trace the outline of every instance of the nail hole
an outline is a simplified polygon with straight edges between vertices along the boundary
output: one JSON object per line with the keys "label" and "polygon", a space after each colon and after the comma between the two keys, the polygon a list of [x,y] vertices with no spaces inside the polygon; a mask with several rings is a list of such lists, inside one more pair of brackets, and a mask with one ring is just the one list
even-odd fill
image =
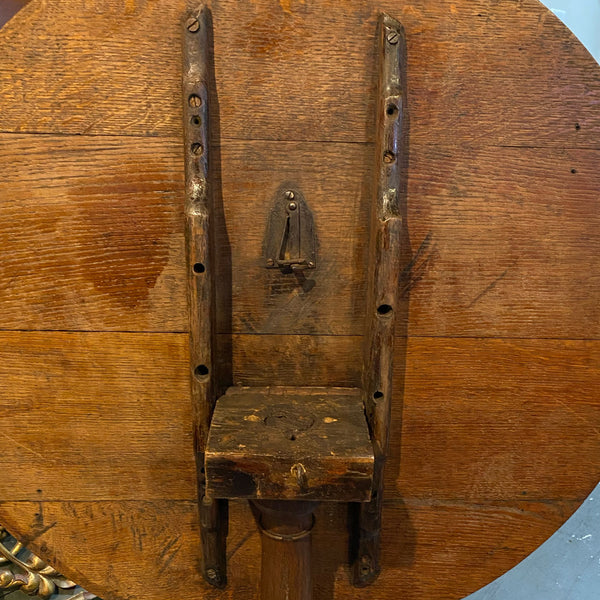
{"label": "nail hole", "polygon": [[209,370],[207,366],[203,364],[201,364],[196,367],[194,371],[194,374],[197,379],[201,379],[205,378],[208,374]]}
{"label": "nail hole", "polygon": [[574,167],[572,170],[571,168],[571,173],[574,174],[578,173],[577,172],[577,171]]}
{"label": "nail hole", "polygon": [[389,164],[395,161],[395,153],[389,150],[386,150],[383,155],[383,159],[385,163]]}
{"label": "nail hole", "polygon": [[392,103],[387,105],[386,111],[387,115],[392,116],[394,116],[398,111],[398,107],[394,104]]}
{"label": "nail hole", "polygon": [[191,120],[192,124],[196,126],[199,126],[201,123],[201,118],[198,116],[193,116]]}
{"label": "nail hole", "polygon": [[380,315],[387,315],[391,313],[393,309],[389,304],[380,304],[377,309],[377,313]]}
{"label": "nail hole", "polygon": [[294,434],[290,434],[292,435],[288,438],[292,441],[296,441],[296,435]]}
{"label": "nail hole", "polygon": [[579,123],[575,123],[575,130],[579,131],[581,128],[580,124]]}
{"label": "nail hole", "polygon": [[201,106],[202,104],[202,100],[199,95],[193,94],[189,96],[189,106],[192,107],[196,108]]}
{"label": "nail hole", "polygon": [[205,272],[205,266],[201,263],[198,262],[193,265],[193,270],[196,274],[200,274]]}
{"label": "nail hole", "polygon": [[200,157],[203,153],[203,148],[202,144],[198,143],[193,143],[191,146],[191,152],[195,155]]}
{"label": "nail hole", "polygon": [[384,394],[380,391],[376,391],[373,395],[373,397],[376,401],[377,400],[382,398]]}

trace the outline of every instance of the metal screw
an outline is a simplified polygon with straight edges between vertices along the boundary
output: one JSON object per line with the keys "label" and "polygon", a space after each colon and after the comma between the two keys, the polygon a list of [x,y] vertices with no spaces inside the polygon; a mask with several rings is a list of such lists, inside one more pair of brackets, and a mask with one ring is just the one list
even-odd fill
{"label": "metal screw", "polygon": [[297,206],[296,202],[290,202],[288,205],[289,210],[294,211],[296,210]]}
{"label": "metal screw", "polygon": [[312,269],[313,268],[315,268],[315,263],[311,261],[308,262],[308,267]]}
{"label": "metal screw", "polygon": [[189,103],[190,107],[192,107],[196,108],[201,106],[202,102],[202,100],[200,96],[194,94],[189,97]]}
{"label": "metal screw", "polygon": [[369,556],[365,555],[363,555],[360,560],[360,571],[363,576],[365,576],[369,574],[371,570],[371,560]]}
{"label": "metal screw", "polygon": [[215,569],[211,568],[207,570],[206,573],[207,578],[213,580],[217,579],[217,573]]}
{"label": "metal screw", "polygon": [[397,44],[397,43],[399,39],[399,35],[398,31],[390,30],[387,35],[387,42],[393,45]]}
{"label": "metal screw", "polygon": [[285,192],[284,196],[287,200],[291,200],[294,199],[295,195],[293,191],[289,190]]}
{"label": "metal screw", "polygon": [[199,156],[203,154],[204,150],[202,144],[198,143],[193,143],[191,147],[191,150],[193,154]]}
{"label": "metal screw", "polygon": [[386,164],[390,164],[394,162],[395,158],[395,154],[391,151],[388,150],[384,152],[383,159]]}
{"label": "metal screw", "polygon": [[190,17],[186,22],[186,28],[192,33],[196,33],[200,28],[200,24],[198,20],[194,17]]}
{"label": "metal screw", "polygon": [[270,258],[268,260],[267,258],[266,264],[269,266],[273,266],[274,264],[274,260]]}

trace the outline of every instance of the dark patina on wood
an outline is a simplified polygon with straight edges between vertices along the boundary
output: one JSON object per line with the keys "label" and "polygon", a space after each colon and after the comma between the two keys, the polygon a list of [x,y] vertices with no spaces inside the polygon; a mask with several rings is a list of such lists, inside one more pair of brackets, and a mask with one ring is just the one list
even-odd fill
{"label": "dark patina on wood", "polygon": [[358,537],[353,569],[354,585],[365,585],[373,581],[380,572],[380,543],[384,465],[388,453],[391,412],[395,318],[399,300],[403,223],[401,213],[401,199],[406,197],[405,182],[402,171],[405,161],[405,130],[407,103],[406,76],[406,42],[403,27],[398,21],[385,14],[380,17],[377,37],[379,68],[376,114],[375,186],[376,194],[371,213],[369,271],[368,287],[371,292],[368,297],[363,374],[364,405],[371,432],[376,461],[373,494],[371,501],[360,506]]}
{"label": "dark patina on wood", "polygon": [[185,213],[190,331],[190,366],[194,437],[198,479],[199,505],[202,543],[202,572],[208,582],[218,587],[226,584],[226,562],[225,551],[227,528],[227,504],[225,500],[214,500],[205,494],[204,453],[212,413],[218,392],[215,370],[215,304],[213,254],[211,224],[211,197],[209,183],[209,131],[208,126],[210,26],[210,16],[207,8],[202,6],[197,10],[189,12],[183,21],[183,93],[185,180],[186,190]]}
{"label": "dark patina on wood", "polygon": [[299,500],[368,501],[371,496],[374,457],[365,421],[360,389],[353,388],[301,387],[294,388],[280,387],[257,388],[232,387],[218,402],[211,425],[206,456],[207,492],[211,497],[284,500]]}
{"label": "dark patina on wood", "polygon": [[[187,41],[201,35],[205,57],[192,50],[188,55],[200,64],[188,63],[184,83],[186,131],[187,227],[189,262],[193,396],[196,406],[197,456],[205,461],[199,477],[203,546],[210,560],[224,550],[225,513],[215,499],[251,499],[263,534],[263,564],[278,564],[285,573],[308,570],[303,579],[310,582],[310,529],[302,525],[320,501],[358,502],[360,514],[355,534],[354,583],[361,586],[374,580],[379,571],[383,470],[389,439],[394,324],[398,300],[403,223],[399,204],[405,195],[400,175],[404,164],[402,132],[406,107],[404,72],[406,49],[402,25],[383,14],[378,27],[379,76],[376,128],[374,201],[371,216],[367,312],[362,387],[230,387],[222,396],[213,373],[215,313],[211,263],[210,200],[208,181],[207,87],[206,64],[206,11],[187,17],[184,34]],[[264,267],[281,269],[281,275],[298,276],[302,270],[317,268],[313,217],[300,191],[284,183],[280,186],[270,216],[264,246]],[[280,598],[311,598],[310,585],[291,585],[288,576],[262,587],[264,600]],[[204,573],[216,585],[225,581],[222,562]],[[263,515],[284,526],[285,534],[263,528]],[[280,552],[271,547],[274,540],[280,544]],[[287,553],[292,562],[284,566]]]}

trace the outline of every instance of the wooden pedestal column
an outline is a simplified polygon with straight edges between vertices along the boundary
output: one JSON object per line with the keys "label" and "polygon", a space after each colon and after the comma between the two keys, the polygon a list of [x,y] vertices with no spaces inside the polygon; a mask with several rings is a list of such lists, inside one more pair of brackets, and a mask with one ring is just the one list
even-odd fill
{"label": "wooden pedestal column", "polygon": [[301,501],[261,501],[252,503],[257,515],[261,532],[262,554],[261,577],[261,600],[312,600],[311,552],[311,532],[314,521],[313,513],[318,503]]}

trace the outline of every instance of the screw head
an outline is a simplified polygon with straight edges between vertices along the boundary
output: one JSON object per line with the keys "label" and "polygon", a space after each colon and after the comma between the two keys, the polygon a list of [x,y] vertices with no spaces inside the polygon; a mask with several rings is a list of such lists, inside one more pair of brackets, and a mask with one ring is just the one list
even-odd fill
{"label": "screw head", "polygon": [[395,159],[395,155],[392,151],[388,150],[386,150],[383,155],[383,159],[384,163],[389,164],[393,163]]}
{"label": "screw head", "polygon": [[309,261],[308,263],[308,267],[312,269],[313,268],[315,268],[315,263],[313,261]]}
{"label": "screw head", "polygon": [[268,266],[273,266],[274,264],[274,260],[270,258],[266,260],[267,267]]}
{"label": "screw head", "polygon": [[295,195],[293,191],[289,190],[285,192],[284,196],[287,200],[291,200],[294,199]]}
{"label": "screw head", "polygon": [[297,209],[297,205],[296,202],[290,202],[288,205],[289,210],[294,211]]}
{"label": "screw head", "polygon": [[386,38],[388,42],[389,43],[393,45],[397,44],[399,39],[399,34],[398,32],[394,30],[390,30],[387,34]]}
{"label": "screw head", "polygon": [[186,28],[192,33],[196,33],[200,28],[200,24],[198,20],[194,17],[189,17],[186,22]]}
{"label": "screw head", "polygon": [[207,570],[206,573],[207,578],[211,580],[215,580],[217,577],[217,573],[215,569],[211,568]]}

